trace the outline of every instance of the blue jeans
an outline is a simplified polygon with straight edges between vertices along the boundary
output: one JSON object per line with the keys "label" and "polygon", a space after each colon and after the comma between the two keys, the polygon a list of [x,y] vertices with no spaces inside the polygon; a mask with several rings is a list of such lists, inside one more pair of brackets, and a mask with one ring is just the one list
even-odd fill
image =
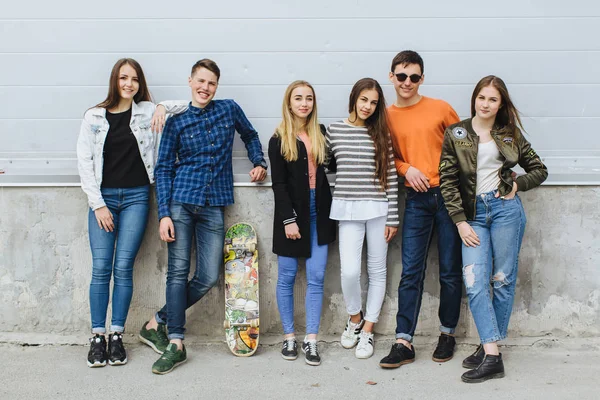
{"label": "blue jeans", "polygon": [[[463,276],[471,310],[482,344],[499,341],[505,338],[512,309],[518,269],[518,258],[526,223],[525,213],[521,201],[518,196],[510,200],[504,200],[494,197],[496,191],[478,195],[476,202],[476,216],[474,220],[468,222],[479,237],[480,245],[476,247],[462,246],[463,266]],[[490,296],[490,285],[494,294]]]}
{"label": "blue jeans", "polygon": [[[170,210],[175,232],[175,241],[168,244],[168,266],[166,290],[166,305],[155,315],[157,322],[167,324],[169,339],[184,339],[186,318],[185,311],[197,302],[217,283],[220,269],[223,261],[224,231],[224,207],[216,206],[199,206],[171,201]],[[191,252],[194,236],[196,249],[196,266],[193,278],[188,282],[190,268]]]}
{"label": "blue jeans", "polygon": [[461,241],[456,227],[449,216],[439,187],[434,187],[425,192],[417,192],[410,188],[406,189],[407,193],[402,234],[402,262],[403,268],[400,283],[398,289],[398,304],[396,338],[403,339],[411,342],[415,331],[422,300],[428,252],[434,232],[437,231],[438,239],[440,298],[439,314],[441,332],[453,334],[459,320],[462,291],[461,250]]}
{"label": "blue jeans", "polygon": [[110,331],[115,332],[123,332],[133,292],[133,267],[135,259],[141,244],[146,227],[149,207],[149,185],[131,188],[105,188],[101,189],[102,196],[109,210],[113,214],[114,228],[113,232],[107,232],[98,226],[94,211],[90,210],[88,217],[88,230],[93,262],[92,269],[92,276],[89,293],[92,327],[92,333],[106,333],[106,316],[109,300],[110,281],[114,270],[114,283],[112,301],[112,317]]}
{"label": "blue jeans", "polygon": [[[310,223],[311,257],[306,259],[306,265],[307,287],[305,300],[306,320],[306,334],[317,334],[319,330],[324,290],[323,289],[328,252],[328,245],[319,245],[317,235],[317,213],[315,205],[315,189],[310,189]],[[279,312],[283,327],[284,334],[295,333],[294,322],[294,297],[293,290],[298,267],[298,258],[278,256],[278,279],[276,289],[276,294]]]}

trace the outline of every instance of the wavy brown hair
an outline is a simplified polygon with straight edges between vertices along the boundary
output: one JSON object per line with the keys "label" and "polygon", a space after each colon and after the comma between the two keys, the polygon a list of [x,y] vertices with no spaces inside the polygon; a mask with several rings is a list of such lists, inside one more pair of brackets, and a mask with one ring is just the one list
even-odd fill
{"label": "wavy brown hair", "polygon": [[351,91],[349,99],[349,113],[357,118],[358,112],[356,105],[361,93],[365,90],[375,90],[378,94],[378,100],[376,108],[373,114],[364,121],[369,135],[373,140],[375,149],[375,162],[376,166],[375,175],[379,180],[382,190],[388,189],[388,172],[390,161],[389,155],[390,137],[387,121],[385,98],[381,87],[375,79],[369,78],[363,78],[356,82]]}
{"label": "wavy brown hair", "polygon": [[117,106],[121,98],[119,91],[119,76],[121,67],[125,65],[129,65],[136,71],[139,85],[139,89],[134,97],[134,101],[138,103],[142,101],[152,101],[150,92],[147,85],[144,73],[139,63],[135,60],[131,58],[122,58],[116,62],[112,69],[109,80],[109,90],[105,100],[95,106],[100,108],[111,109]]}
{"label": "wavy brown hair", "polygon": [[495,129],[502,134],[511,136],[517,138],[520,134],[520,130],[524,130],[521,120],[519,116],[519,112],[511,99],[506,85],[502,79],[492,74],[481,79],[477,84],[473,92],[471,100],[471,116],[474,117],[476,115],[475,104],[477,97],[482,89],[486,87],[491,86],[499,91],[501,99],[501,104],[495,119]]}

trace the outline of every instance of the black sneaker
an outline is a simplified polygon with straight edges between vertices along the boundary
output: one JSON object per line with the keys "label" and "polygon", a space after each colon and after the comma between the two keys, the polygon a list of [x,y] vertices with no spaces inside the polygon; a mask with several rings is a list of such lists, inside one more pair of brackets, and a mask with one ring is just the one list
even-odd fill
{"label": "black sneaker", "polygon": [[282,351],[281,353],[283,358],[287,360],[293,360],[297,359],[298,355],[297,348],[297,342],[295,338],[290,338],[288,339],[284,339],[283,344]]}
{"label": "black sneaker", "polygon": [[477,348],[475,352],[471,355],[464,359],[462,365],[464,368],[471,369],[477,368],[483,361],[485,356],[485,353],[482,345],[480,344]]}
{"label": "black sneaker", "polygon": [[305,354],[305,362],[310,365],[316,366],[320,365],[321,361],[320,354],[319,356],[317,343],[316,339],[308,340],[305,338],[302,345],[302,350]]}
{"label": "black sneaker", "polygon": [[437,346],[434,352],[432,357],[433,361],[438,362],[444,362],[448,361],[453,358],[454,351],[456,342],[454,337],[446,334],[441,334],[439,338]]}
{"label": "black sneaker", "polygon": [[122,333],[114,333],[109,335],[108,348],[108,361],[109,365],[123,365],[127,363],[127,354],[122,341]]}
{"label": "black sneaker", "polygon": [[94,368],[97,367],[104,367],[107,362],[107,353],[106,349],[107,345],[104,335],[97,334],[89,339],[90,343],[90,349],[88,353],[87,363],[88,367]]}
{"label": "black sneaker", "polygon": [[483,361],[475,368],[464,373],[461,378],[463,382],[470,383],[480,383],[490,379],[496,379],[505,377],[504,367],[502,359],[502,353],[497,356],[491,355],[485,355]]}
{"label": "black sneaker", "polygon": [[411,349],[407,348],[404,344],[400,343],[394,343],[389,354],[380,361],[380,367],[385,368],[397,368],[403,365],[413,362],[415,358],[415,354],[414,347]]}

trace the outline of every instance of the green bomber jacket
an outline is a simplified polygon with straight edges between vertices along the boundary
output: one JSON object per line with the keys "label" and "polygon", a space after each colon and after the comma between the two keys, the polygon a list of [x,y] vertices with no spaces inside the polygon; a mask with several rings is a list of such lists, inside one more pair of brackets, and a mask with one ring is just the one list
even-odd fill
{"label": "green bomber jacket", "polygon": [[[447,128],[445,132],[439,169],[440,177],[440,188],[448,212],[454,223],[474,219],[476,210],[476,194],[477,158],[479,139],[472,126],[472,119],[468,118]],[[492,130],[491,135],[504,159],[503,164],[499,172],[500,177],[499,192],[501,197],[511,193],[513,182],[512,169],[517,163],[525,170],[526,174],[516,177],[517,191],[526,191],[536,187],[546,180],[548,172],[546,167],[520,131],[515,135],[505,134]]]}

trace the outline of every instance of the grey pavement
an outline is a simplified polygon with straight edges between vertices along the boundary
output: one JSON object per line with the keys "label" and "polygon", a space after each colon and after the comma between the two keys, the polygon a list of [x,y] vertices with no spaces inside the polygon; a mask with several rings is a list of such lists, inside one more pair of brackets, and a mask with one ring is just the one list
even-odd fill
{"label": "grey pavement", "polygon": [[356,359],[352,350],[343,349],[332,337],[319,344],[323,361],[321,366],[313,367],[305,364],[301,355],[296,361],[282,360],[278,337],[266,337],[254,356],[247,358],[234,357],[222,342],[205,343],[201,338],[188,344],[188,361],[166,376],[151,374],[151,365],[159,356],[149,348],[136,342],[132,335],[126,339],[130,363],[124,366],[89,369],[85,361],[88,347],[79,345],[25,345],[6,342],[0,345],[0,399],[133,399],[146,397],[154,399],[341,399],[478,399],[494,397],[500,399],[598,399],[600,386],[600,353],[597,339],[558,340],[543,339],[502,347],[507,377],[479,384],[461,383],[460,376],[465,371],[460,362],[476,348],[471,344],[460,344],[454,359],[444,364],[432,362],[431,357],[436,338],[417,338],[417,361],[394,370],[384,370],[378,367],[378,359],[386,355],[393,340],[389,337],[377,337],[375,356],[367,360]]}

